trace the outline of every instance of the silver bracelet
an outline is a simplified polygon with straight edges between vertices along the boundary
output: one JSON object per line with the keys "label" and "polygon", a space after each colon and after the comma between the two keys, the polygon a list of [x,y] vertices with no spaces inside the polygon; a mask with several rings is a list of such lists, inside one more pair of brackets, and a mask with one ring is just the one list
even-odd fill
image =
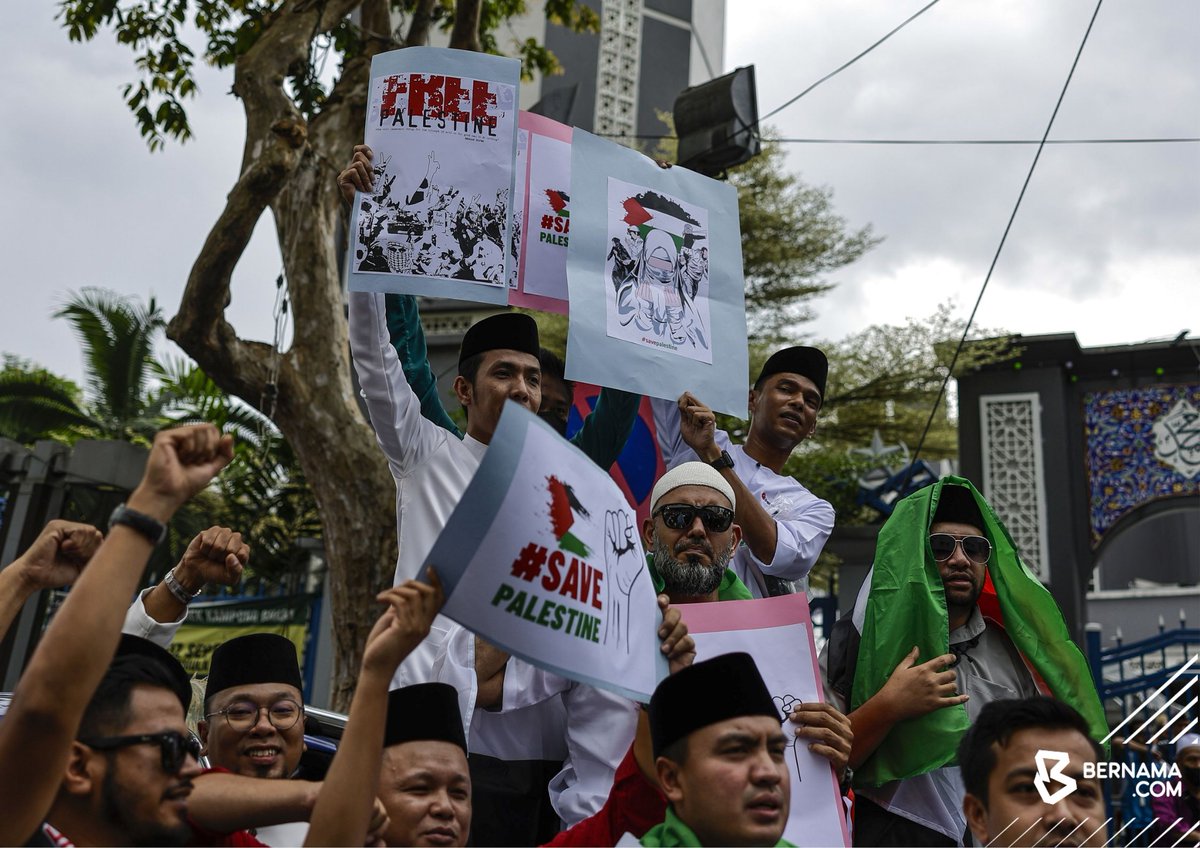
{"label": "silver bracelet", "polygon": [[179,582],[175,575],[175,569],[173,568],[164,576],[163,581],[167,588],[176,599],[181,603],[186,605],[203,590],[203,585],[193,593],[189,593],[187,589]]}

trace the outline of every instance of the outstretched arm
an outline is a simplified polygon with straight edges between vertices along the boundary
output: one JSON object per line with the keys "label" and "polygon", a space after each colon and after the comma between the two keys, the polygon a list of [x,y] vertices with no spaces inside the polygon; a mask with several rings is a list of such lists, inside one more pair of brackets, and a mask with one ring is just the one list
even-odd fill
{"label": "outstretched arm", "polygon": [[438,392],[437,381],[429,362],[427,347],[415,296],[388,293],[385,297],[386,317],[390,340],[402,364],[406,380],[420,403],[421,414],[426,419],[461,439],[462,433],[446,412]]}
{"label": "outstretched arm", "polygon": [[305,841],[305,846],[344,845],[362,845],[368,835],[379,778],[387,714],[388,687],[396,668],[429,633],[432,622],[445,600],[440,582],[430,568],[430,584],[411,580],[380,593],[376,598],[389,605],[369,635],[345,731],[318,798]]}
{"label": "outstretched arm", "polygon": [[570,440],[593,460],[603,470],[608,470],[620,455],[633,429],[642,396],[615,389],[602,388],[595,409],[584,420],[581,428]]}
{"label": "outstretched arm", "polygon": [[[0,725],[0,793],[6,812],[0,819],[0,844],[21,844],[36,827],[51,806],[68,759],[69,749],[86,707],[116,651],[123,615],[154,545],[147,537],[125,525],[116,525],[102,543],[44,635],[18,685],[8,714]],[[127,500],[128,507],[165,523],[183,503],[206,485],[232,458],[232,439],[208,424],[163,431],[156,436],[142,481]]]}

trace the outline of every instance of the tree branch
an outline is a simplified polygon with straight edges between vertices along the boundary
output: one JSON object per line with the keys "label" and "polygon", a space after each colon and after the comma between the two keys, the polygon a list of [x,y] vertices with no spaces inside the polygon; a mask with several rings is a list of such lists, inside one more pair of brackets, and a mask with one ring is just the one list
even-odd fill
{"label": "tree branch", "polygon": [[433,19],[432,13],[437,0],[420,0],[414,11],[413,16],[405,41],[405,46],[419,46],[428,44]]}
{"label": "tree branch", "polygon": [[482,0],[458,0],[455,11],[455,18],[451,34],[449,47],[454,48],[479,52],[482,48],[479,32],[481,22]]}

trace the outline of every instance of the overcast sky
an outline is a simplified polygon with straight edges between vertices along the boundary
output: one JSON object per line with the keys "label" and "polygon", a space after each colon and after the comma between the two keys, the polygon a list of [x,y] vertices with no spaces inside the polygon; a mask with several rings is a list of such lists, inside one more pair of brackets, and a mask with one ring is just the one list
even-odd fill
{"label": "overcast sky", "polygon": [[[238,171],[244,119],[237,101],[227,95],[232,74],[201,70],[201,95],[188,105],[197,139],[150,155],[121,99],[121,87],[134,76],[131,54],[105,34],[89,45],[71,44],[53,17],[53,4],[31,4],[0,30],[0,72],[7,81],[0,133],[0,243],[4,265],[0,351],[17,353],[76,379],[83,373],[78,348],[65,323],[50,316],[67,291],[92,284],[158,300],[171,316],[191,265]],[[1027,334],[1074,331],[1085,345],[1128,343],[1200,331],[1200,144],[1049,146],[1039,165],[981,308],[977,323]],[[1088,0],[943,0],[871,54],[767,122],[789,138],[1040,138],[1095,4]],[[920,147],[789,144],[789,165],[807,181],[833,188],[836,209],[854,226],[869,223],[886,240],[863,260],[833,275],[838,288],[818,302],[812,334],[834,339],[869,325],[927,315],[948,299],[963,317],[969,312],[1035,151],[1035,147]],[[1102,8],[1052,133],[1052,138],[1200,137],[1200,5],[1195,0],[1111,0]],[[858,52],[924,4],[910,0],[839,0],[835,3],[730,0],[725,67],[755,63],[760,111],[764,114]],[[244,336],[269,339],[278,255],[271,222],[265,217],[235,275],[230,319]]]}

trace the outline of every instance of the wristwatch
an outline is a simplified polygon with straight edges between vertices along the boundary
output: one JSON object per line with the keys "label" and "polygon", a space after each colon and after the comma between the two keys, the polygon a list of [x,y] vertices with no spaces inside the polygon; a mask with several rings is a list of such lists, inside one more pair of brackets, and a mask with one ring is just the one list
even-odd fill
{"label": "wristwatch", "polygon": [[164,575],[163,581],[167,588],[176,599],[181,603],[186,605],[203,591],[203,585],[193,592],[189,592],[177,578],[175,574],[175,569],[173,568]]}
{"label": "wristwatch", "polygon": [[109,528],[119,525],[127,526],[142,535],[154,545],[160,544],[167,536],[167,525],[150,516],[127,507],[125,503],[121,503],[113,511],[109,520]]}
{"label": "wristwatch", "polygon": [[734,467],[734,461],[728,452],[722,449],[720,456],[708,464],[718,471],[722,469]]}

